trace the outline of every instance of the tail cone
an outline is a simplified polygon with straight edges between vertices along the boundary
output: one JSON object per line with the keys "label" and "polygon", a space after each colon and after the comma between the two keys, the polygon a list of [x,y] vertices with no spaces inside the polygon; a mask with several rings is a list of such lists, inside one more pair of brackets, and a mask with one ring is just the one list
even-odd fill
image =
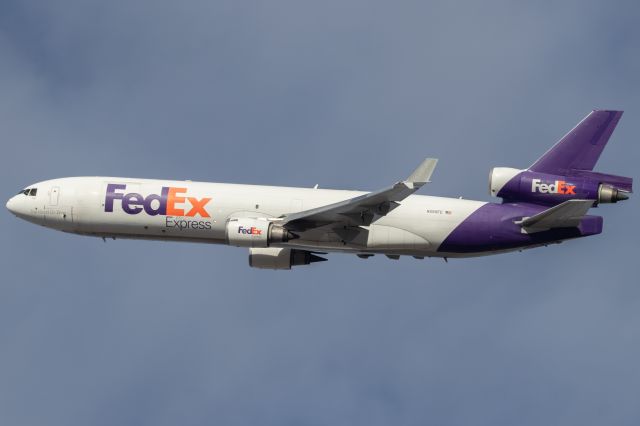
{"label": "tail cone", "polygon": [[627,193],[624,191],[618,190],[615,199],[615,201],[621,201],[626,200],[629,198],[628,193]]}

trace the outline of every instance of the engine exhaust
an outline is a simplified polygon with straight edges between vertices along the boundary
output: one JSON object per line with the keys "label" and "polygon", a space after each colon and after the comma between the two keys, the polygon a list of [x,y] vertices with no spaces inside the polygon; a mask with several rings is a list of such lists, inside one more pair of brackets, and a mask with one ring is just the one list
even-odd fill
{"label": "engine exhaust", "polygon": [[598,190],[598,203],[616,203],[619,201],[623,201],[628,199],[629,197],[627,192],[618,189],[614,187],[609,185],[601,184]]}

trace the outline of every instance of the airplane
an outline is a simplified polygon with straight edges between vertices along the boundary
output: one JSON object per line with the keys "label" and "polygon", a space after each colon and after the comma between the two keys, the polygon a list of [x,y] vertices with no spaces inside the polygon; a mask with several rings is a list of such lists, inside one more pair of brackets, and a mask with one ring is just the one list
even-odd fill
{"label": "airplane", "polygon": [[622,115],[622,111],[594,110],[528,168],[493,167],[489,177],[489,194],[502,199],[499,203],[419,195],[413,194],[430,181],[438,160],[428,157],[404,180],[375,192],[306,188],[107,177],[74,177],[49,180],[30,185],[8,201],[5,207],[18,218],[63,232],[112,239],[117,238],[212,243],[249,248],[249,266],[265,269],[285,269],[327,260],[323,255],[333,252],[350,253],[365,259],[378,254],[397,260],[400,256],[454,258],[489,255],[542,246],[602,233],[603,217],[587,214],[590,208],[627,199],[632,191],[632,178],[594,172],[594,167]]}

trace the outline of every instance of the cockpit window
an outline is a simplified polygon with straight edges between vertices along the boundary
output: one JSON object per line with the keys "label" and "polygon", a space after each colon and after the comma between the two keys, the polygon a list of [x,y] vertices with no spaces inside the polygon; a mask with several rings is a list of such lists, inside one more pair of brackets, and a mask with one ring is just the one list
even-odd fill
{"label": "cockpit window", "polygon": [[17,194],[23,194],[27,196],[36,196],[37,192],[37,188],[29,188],[22,190]]}

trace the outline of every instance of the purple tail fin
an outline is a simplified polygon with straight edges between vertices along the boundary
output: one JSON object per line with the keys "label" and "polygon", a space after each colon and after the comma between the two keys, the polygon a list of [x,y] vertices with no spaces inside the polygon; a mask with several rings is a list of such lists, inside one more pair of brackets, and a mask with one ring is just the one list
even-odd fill
{"label": "purple tail fin", "polygon": [[588,115],[531,166],[529,170],[536,172],[564,175],[576,170],[591,171],[594,167],[624,111],[594,110]]}

